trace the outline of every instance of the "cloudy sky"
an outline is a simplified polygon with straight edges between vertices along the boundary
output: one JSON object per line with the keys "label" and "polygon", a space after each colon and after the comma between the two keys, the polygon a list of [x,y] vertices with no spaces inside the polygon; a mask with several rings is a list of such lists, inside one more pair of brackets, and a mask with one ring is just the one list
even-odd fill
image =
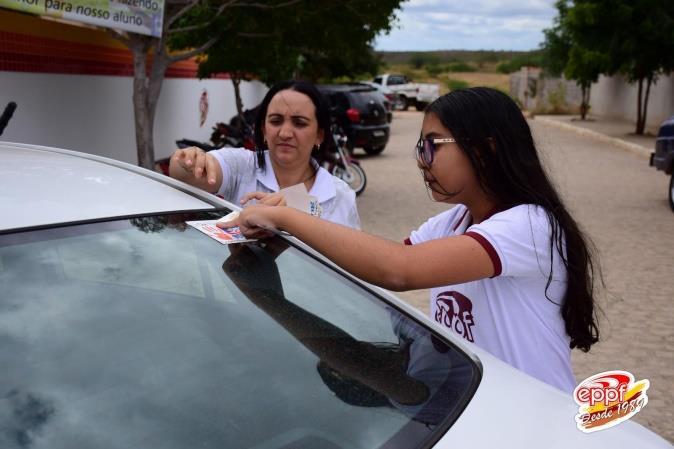
{"label": "cloudy sky", "polygon": [[410,0],[402,3],[402,9],[398,14],[398,26],[387,36],[381,36],[375,42],[375,49],[380,50],[431,50],[456,49],[477,50],[481,49],[500,50],[528,50],[535,49],[543,39],[542,30],[551,26],[553,17],[557,14],[553,0]]}

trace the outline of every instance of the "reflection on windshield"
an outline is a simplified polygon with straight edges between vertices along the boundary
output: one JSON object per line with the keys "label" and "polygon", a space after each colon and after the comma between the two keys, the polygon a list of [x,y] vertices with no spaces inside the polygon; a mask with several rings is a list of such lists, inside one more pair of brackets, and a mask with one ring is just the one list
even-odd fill
{"label": "reflection on windshield", "polygon": [[0,367],[0,448],[106,448],[133,447],[273,448],[296,447],[373,448],[402,443],[404,447],[417,447],[463,407],[478,377],[475,366],[463,355],[368,293],[280,240],[248,245],[223,245],[185,225],[185,221],[218,218],[219,214],[205,213],[149,217],[0,236]]}

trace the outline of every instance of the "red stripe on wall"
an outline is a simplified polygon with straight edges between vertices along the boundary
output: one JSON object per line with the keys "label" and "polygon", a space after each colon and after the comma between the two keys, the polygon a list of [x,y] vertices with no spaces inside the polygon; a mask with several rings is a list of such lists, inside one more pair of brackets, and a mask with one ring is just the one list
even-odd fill
{"label": "red stripe on wall", "polygon": [[[122,76],[133,76],[133,58],[130,50],[110,47],[103,45],[96,45],[18,33],[0,31],[0,71],[10,71],[40,73]],[[171,65],[166,72],[166,78],[197,78],[198,65],[194,57]],[[226,74],[222,74],[213,78],[226,79],[230,77]],[[149,57],[148,63],[152,61]]]}

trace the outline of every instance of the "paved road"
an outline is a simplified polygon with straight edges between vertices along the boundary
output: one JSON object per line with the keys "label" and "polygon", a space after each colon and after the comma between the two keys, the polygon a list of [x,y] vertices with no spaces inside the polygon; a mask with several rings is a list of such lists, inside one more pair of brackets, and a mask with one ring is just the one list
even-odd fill
{"label": "paved road", "polygon": [[[638,379],[650,379],[649,403],[634,419],[674,442],[674,308],[670,303],[674,298],[674,215],[667,206],[668,177],[647,166],[647,161],[633,154],[596,140],[532,120],[531,124],[543,159],[571,211],[598,248],[605,285],[599,300],[604,315],[601,320],[601,341],[587,354],[573,350],[574,370],[578,381],[598,372],[618,369],[630,371]],[[380,156],[360,158],[368,177],[368,185],[358,202],[364,230],[400,241],[427,218],[448,207],[433,203],[426,192],[413,158],[413,147],[419,135],[422,113],[396,112],[392,126],[391,143]],[[398,295],[428,313],[428,291],[412,291]]]}

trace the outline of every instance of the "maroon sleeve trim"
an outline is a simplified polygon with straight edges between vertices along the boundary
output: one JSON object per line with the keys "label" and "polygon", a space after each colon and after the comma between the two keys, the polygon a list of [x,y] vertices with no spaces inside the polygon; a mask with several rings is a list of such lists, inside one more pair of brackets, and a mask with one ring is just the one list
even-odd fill
{"label": "maroon sleeve trim", "polygon": [[502,272],[502,265],[498,254],[490,242],[484,237],[480,234],[472,231],[470,231],[463,234],[470,237],[477,241],[485,250],[488,254],[491,260],[493,265],[494,271],[492,278],[499,276]]}
{"label": "maroon sleeve trim", "polygon": [[404,242],[405,245],[413,245],[413,244],[410,239],[409,237],[405,239]]}

